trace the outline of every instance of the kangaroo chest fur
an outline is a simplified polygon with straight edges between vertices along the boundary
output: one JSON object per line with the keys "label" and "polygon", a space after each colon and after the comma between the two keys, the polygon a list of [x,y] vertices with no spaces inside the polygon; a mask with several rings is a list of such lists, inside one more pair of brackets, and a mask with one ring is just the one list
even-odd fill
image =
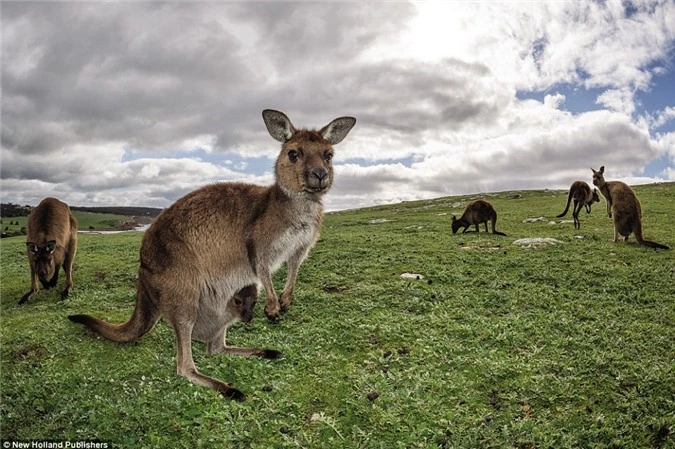
{"label": "kangaroo chest fur", "polygon": [[315,242],[318,236],[319,230],[318,223],[309,219],[305,220],[300,220],[282,232],[274,239],[269,252],[270,259],[268,262],[268,266],[271,272],[276,272],[283,263],[289,260],[292,255],[302,251],[308,250]]}

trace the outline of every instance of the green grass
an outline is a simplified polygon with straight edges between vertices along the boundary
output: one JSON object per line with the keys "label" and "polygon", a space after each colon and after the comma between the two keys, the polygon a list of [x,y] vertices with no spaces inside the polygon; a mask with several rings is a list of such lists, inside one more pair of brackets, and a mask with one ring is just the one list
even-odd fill
{"label": "green grass", "polygon": [[[255,448],[673,448],[675,427],[675,251],[654,251],[634,244],[613,244],[613,229],[602,201],[589,216],[582,212],[580,232],[570,224],[522,223],[523,218],[543,216],[554,219],[564,209],[565,192],[523,191],[521,199],[508,199],[510,191],[486,196],[499,212],[498,228],[509,237],[480,234],[451,235],[450,214],[460,214],[473,195],[327,214],[321,238],[302,267],[293,304],[278,325],[268,323],[260,306],[251,325],[236,325],[228,334],[230,344],[268,347],[282,351],[287,358],[277,361],[206,355],[203,345],[194,343],[195,362],[202,372],[230,382],[248,395],[244,403],[225,400],[206,388],[195,386],[175,374],[175,345],[172,331],[164,322],[134,344],[115,344],[89,334],[65,319],[71,313],[90,313],[121,323],[132,312],[141,234],[80,235],[72,297],[61,302],[56,291],[41,291],[34,301],[21,308],[15,304],[30,287],[23,238],[4,239],[1,243],[2,439],[100,439],[118,447]],[[645,235],[652,240],[675,247],[671,223],[675,210],[675,183],[635,187],[643,205]],[[521,237],[554,237],[563,244],[539,249],[523,249],[511,243]],[[401,272],[422,273],[423,280],[403,280]],[[283,285],[284,272],[274,278],[279,290]]]}

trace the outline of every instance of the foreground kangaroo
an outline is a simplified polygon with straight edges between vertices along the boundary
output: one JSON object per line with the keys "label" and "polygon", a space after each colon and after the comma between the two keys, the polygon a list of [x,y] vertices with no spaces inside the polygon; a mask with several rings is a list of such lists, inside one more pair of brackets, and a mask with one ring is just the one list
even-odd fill
{"label": "foreground kangaroo", "polygon": [[45,198],[29,215],[27,225],[27,239],[26,243],[31,275],[31,284],[30,291],[23,296],[18,304],[23,304],[33,297],[39,291],[38,280],[46,290],[56,286],[60,269],[62,266],[66,276],[66,283],[65,288],[61,294],[61,298],[65,299],[73,289],[73,283],[72,276],[74,259],[77,247],[77,232],[78,224],[76,219],[72,214],[68,205],[55,198]]}
{"label": "foreground kangaroo", "polygon": [[604,165],[597,171],[591,168],[593,172],[593,184],[598,187],[605,198],[607,202],[607,211],[610,218],[613,218],[614,228],[614,242],[618,242],[620,234],[624,237],[624,241],[627,241],[630,234],[633,232],[638,243],[649,247],[663,249],[669,249],[669,247],[661,244],[643,239],[641,217],[642,219],[641,205],[636,195],[631,187],[624,183],[619,181],[612,181],[606,182],[604,178]]}
{"label": "foreground kangaroo", "polygon": [[453,214],[452,219],[452,231],[454,235],[461,227],[464,227],[463,233],[467,232],[469,226],[474,225],[475,227],[475,232],[479,232],[479,224],[484,223],[485,225],[485,231],[488,232],[488,226],[487,222],[491,221],[492,233],[495,234],[505,236],[507,234],[495,230],[495,227],[497,219],[497,214],[494,208],[489,202],[482,200],[477,200],[468,204],[462,216],[458,220]]}
{"label": "foreground kangaroo", "polygon": [[592,203],[600,201],[597,189],[592,189],[586,182],[578,180],[573,183],[570,188],[565,209],[561,214],[557,215],[558,218],[565,216],[569,208],[571,200],[574,199],[573,216],[575,229],[580,229],[580,223],[578,217],[580,210],[585,206],[587,214],[591,212]]}
{"label": "foreground kangaroo", "polygon": [[[198,372],[193,361],[191,339],[207,341],[209,352],[229,352],[241,355],[276,358],[282,355],[274,350],[228,350],[225,344],[225,332],[232,319],[228,307],[246,287],[262,284],[266,294],[265,314],[273,321],[290,305],[299,267],[318,238],[323,216],[322,198],[333,183],[333,146],[343,140],[356,122],[355,118],[345,117],[335,119],[319,131],[296,129],[285,114],[272,110],[264,110],[263,118],[270,135],[283,144],[275,165],[275,183],[268,187],[239,183],[222,183],[205,186],[183,197],[160,214],[145,233],[141,247],[139,275],[135,310],[128,323],[113,325],[87,315],[68,316],[72,321],[82,324],[112,341],[125,342],[137,339],[149,331],[161,316],[171,324],[175,332],[177,344],[177,372],[192,382],[211,388],[230,398],[244,400],[244,394],[226,383]],[[288,267],[288,277],[279,302],[272,283],[272,274],[285,262]]]}

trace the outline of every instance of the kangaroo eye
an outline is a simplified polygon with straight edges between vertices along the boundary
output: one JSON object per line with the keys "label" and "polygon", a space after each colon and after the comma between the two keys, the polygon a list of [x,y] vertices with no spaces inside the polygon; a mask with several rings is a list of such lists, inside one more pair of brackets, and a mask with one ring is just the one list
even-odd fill
{"label": "kangaroo eye", "polygon": [[298,151],[294,150],[292,150],[288,152],[288,154],[289,160],[293,163],[295,163],[298,159],[299,155]]}
{"label": "kangaroo eye", "polygon": [[325,152],[324,157],[325,162],[330,163],[333,157],[333,154],[331,153],[326,153]]}

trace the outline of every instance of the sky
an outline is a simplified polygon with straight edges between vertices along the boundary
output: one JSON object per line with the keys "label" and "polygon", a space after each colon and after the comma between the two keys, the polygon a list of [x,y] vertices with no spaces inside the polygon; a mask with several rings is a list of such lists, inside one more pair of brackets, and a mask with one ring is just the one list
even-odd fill
{"label": "sky", "polygon": [[267,107],[285,112],[297,128],[321,128],[339,116],[355,116],[358,122],[344,141],[335,146],[335,182],[324,203],[329,211],[453,195],[528,189],[565,189],[577,178],[591,183],[591,169],[605,165],[605,178],[637,184],[675,180],[675,1],[671,1],[463,2],[126,2],[2,2],[0,194],[3,202],[36,205],[43,197],[54,196],[73,206],[132,206],[165,207],[196,188],[213,182],[232,181],[269,185],[274,182],[273,167],[281,146],[266,131],[260,112]]}

